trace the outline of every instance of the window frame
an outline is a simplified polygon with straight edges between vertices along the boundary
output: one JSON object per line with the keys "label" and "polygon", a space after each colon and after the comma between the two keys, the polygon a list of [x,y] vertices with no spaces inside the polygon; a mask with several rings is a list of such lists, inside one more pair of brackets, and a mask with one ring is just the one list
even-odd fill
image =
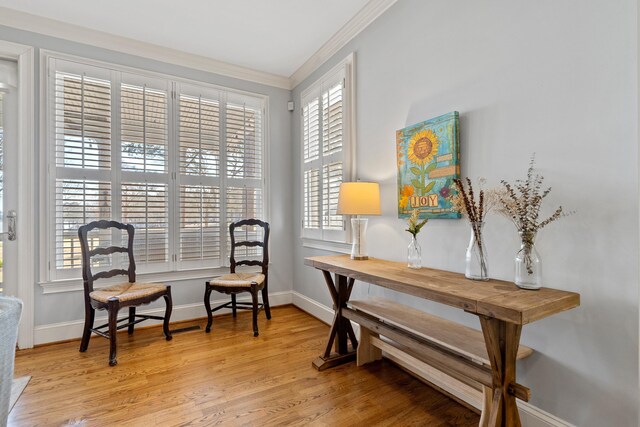
{"label": "window frame", "polygon": [[[355,53],[350,54],[302,91],[300,95],[300,172],[299,181],[301,186],[300,195],[301,200],[300,207],[301,216],[300,231],[300,237],[304,246],[314,248],[346,253],[350,251],[350,243],[352,238],[349,217],[345,216],[343,222],[343,230],[325,230],[321,219],[319,229],[306,229],[304,221],[305,204],[304,195],[304,185],[305,172],[313,169],[305,167],[305,159],[304,140],[305,126],[304,109],[307,102],[317,97],[319,101],[319,110],[322,111],[322,97],[324,90],[329,83],[336,80],[336,76],[344,79],[343,94],[343,109],[342,150],[338,153],[331,153],[323,159],[322,137],[319,141],[319,159],[308,162],[317,166],[320,171],[319,180],[322,186],[323,177],[322,168],[336,161],[342,161],[343,169],[342,182],[354,181],[356,174],[356,102]],[[321,188],[319,200],[320,208],[322,210],[324,188]],[[318,125],[319,135],[323,134],[323,121],[319,121]]]}
{"label": "window frame", "polygon": [[[179,206],[180,167],[179,148],[179,106],[180,88],[195,88],[208,93],[216,92],[226,97],[252,98],[261,107],[262,175],[258,186],[262,193],[262,209],[264,220],[269,221],[270,216],[269,191],[269,95],[251,92],[147,70],[46,50],[40,50],[40,97],[41,101],[40,114],[41,143],[39,152],[41,169],[39,198],[41,218],[45,219],[40,226],[39,239],[40,243],[39,282],[45,289],[45,293],[75,290],[81,281],[81,268],[74,268],[66,270],[56,268],[56,243],[55,239],[56,211],[55,192],[56,182],[55,101],[55,86],[52,75],[55,71],[51,60],[59,60],[71,63],[81,72],[93,67],[108,73],[112,88],[111,121],[111,169],[107,171],[97,170],[103,174],[109,174],[111,183],[120,185],[123,181],[123,176],[137,174],[136,176],[158,175],[150,172],[124,172],[121,165],[120,88],[115,96],[115,87],[122,84],[121,76],[127,75],[126,84],[133,79],[150,80],[167,83],[167,113],[168,125],[166,169],[168,176],[167,215],[169,227],[168,234],[168,254],[167,268],[146,268],[138,265],[139,280],[148,277],[154,280],[180,280],[184,277],[195,278],[206,277],[228,265],[227,243],[229,239],[226,212],[220,211],[220,259],[193,263],[179,262],[180,241]],[[113,220],[121,220],[122,208],[120,199],[123,191],[117,190],[117,200],[112,196],[111,211]],[[220,145],[224,146],[227,142],[221,124]],[[221,182],[220,199],[227,193]],[[83,169],[78,169],[78,176],[83,176]],[[104,285],[108,284],[112,280],[105,280]],[[157,178],[148,182],[157,182]]]}

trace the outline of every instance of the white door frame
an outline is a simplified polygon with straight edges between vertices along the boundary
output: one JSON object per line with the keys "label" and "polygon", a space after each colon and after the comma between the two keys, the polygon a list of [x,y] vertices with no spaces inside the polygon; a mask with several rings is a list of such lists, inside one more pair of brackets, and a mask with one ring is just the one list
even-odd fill
{"label": "white door frame", "polygon": [[35,151],[35,140],[34,136],[35,124],[34,88],[35,82],[34,57],[34,47],[4,41],[0,40],[0,57],[17,61],[18,65],[18,164],[18,193],[16,234],[18,269],[17,297],[23,301],[23,309],[18,336],[18,347],[22,349],[33,347],[34,339],[34,303],[35,281],[35,266],[34,223],[35,181],[34,177]]}

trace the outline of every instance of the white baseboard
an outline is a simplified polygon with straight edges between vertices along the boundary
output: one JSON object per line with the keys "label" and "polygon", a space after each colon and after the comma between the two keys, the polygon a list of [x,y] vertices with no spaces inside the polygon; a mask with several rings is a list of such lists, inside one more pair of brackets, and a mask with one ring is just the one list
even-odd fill
{"label": "white baseboard", "polygon": [[[573,425],[526,402],[517,400],[517,402],[520,412],[522,427],[574,427]],[[292,291],[292,301],[295,306],[326,323],[331,324],[335,312],[330,308],[308,297],[297,292]],[[457,394],[454,390],[446,390],[460,399],[473,406],[478,407],[480,403],[475,399],[461,394]],[[403,362],[397,358],[391,357],[392,360],[410,370],[411,366],[405,366]],[[420,375],[414,372],[416,376],[420,377]]]}
{"label": "white baseboard", "polygon": [[[82,336],[84,320],[75,320],[73,321],[63,322],[52,324],[36,326],[34,330],[34,344],[37,345],[79,338]],[[206,311],[202,302],[197,303],[180,305],[174,305],[171,316],[172,323],[175,322],[199,318],[206,317]],[[269,297],[270,305],[273,306],[292,304],[292,295],[290,291],[284,292],[270,293]],[[164,308],[158,308],[149,310],[140,310],[137,314],[164,315]],[[101,317],[96,317],[95,324],[97,325],[108,322],[106,316]],[[149,320],[143,324],[146,325],[160,324],[162,321],[154,320]],[[212,305],[221,304],[229,300],[225,299],[221,300],[212,301]],[[215,315],[230,313],[229,309],[224,309],[215,313]],[[249,301],[249,298],[240,297],[237,301]]]}
{"label": "white baseboard", "polygon": [[295,291],[292,291],[292,301],[294,305],[325,323],[330,325],[333,321],[334,313],[332,309],[306,296]]}
{"label": "white baseboard", "polygon": [[523,427],[547,427],[551,426],[556,427],[575,427],[575,426],[541,409],[526,402],[521,401],[517,401],[520,410],[521,422]]}

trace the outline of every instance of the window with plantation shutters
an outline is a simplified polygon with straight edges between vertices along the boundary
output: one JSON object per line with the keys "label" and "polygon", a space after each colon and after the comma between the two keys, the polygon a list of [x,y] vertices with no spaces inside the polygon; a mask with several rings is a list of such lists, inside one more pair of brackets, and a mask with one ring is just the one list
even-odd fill
{"label": "window with plantation shutters", "polygon": [[302,237],[332,241],[345,242],[348,238],[343,216],[336,213],[340,183],[351,179],[352,143],[351,145],[352,115],[349,107],[350,101],[353,56],[344,61],[303,92],[301,112],[302,148]]}
{"label": "window with plantation shutters", "polygon": [[[264,153],[265,97],[231,91],[223,88],[178,81],[156,75],[120,71],[114,66],[87,64],[80,60],[48,56],[47,61],[47,154],[49,161],[45,199],[47,207],[53,214],[47,227],[49,244],[45,256],[47,281],[80,277],[81,257],[77,233],[79,226],[95,220],[110,219],[131,224],[135,227],[134,251],[138,274],[196,269],[209,269],[227,265],[229,246],[228,226],[231,221],[247,218],[265,219]],[[90,237],[91,246],[121,244],[122,235],[99,232]],[[118,267],[123,260],[117,255],[93,258],[97,267]],[[239,257],[260,256],[259,251],[251,248]],[[249,229],[236,231],[250,237],[258,231]]]}

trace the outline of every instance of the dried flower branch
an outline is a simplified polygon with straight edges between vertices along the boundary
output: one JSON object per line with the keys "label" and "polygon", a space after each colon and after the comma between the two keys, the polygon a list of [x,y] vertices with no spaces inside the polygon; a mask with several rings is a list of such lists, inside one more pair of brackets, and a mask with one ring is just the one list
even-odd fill
{"label": "dried flower branch", "polygon": [[462,180],[458,179],[454,179],[454,183],[458,189],[457,193],[449,197],[453,208],[468,218],[471,223],[476,222],[483,222],[487,213],[499,205],[498,191],[494,189],[483,190],[482,188],[486,181],[484,178],[479,178],[478,183],[480,188],[478,202],[474,198],[474,193],[471,180],[466,177],[466,187]]}
{"label": "dried flower branch", "polygon": [[520,234],[525,252],[525,262],[528,274],[533,274],[531,263],[531,252],[537,232],[552,222],[566,216],[573,214],[573,212],[565,212],[560,205],[553,214],[540,222],[540,211],[543,199],[551,192],[551,187],[541,190],[544,179],[542,175],[535,173],[535,153],[530,160],[526,180],[516,180],[514,185],[504,180],[500,181],[503,189],[497,193],[500,204],[498,212],[512,221]]}
{"label": "dried flower branch", "polygon": [[428,217],[421,221],[419,221],[419,211],[416,209],[414,209],[408,221],[408,227],[407,231],[412,234],[414,239],[420,231],[423,226],[428,222]]}
{"label": "dried flower branch", "polygon": [[472,182],[468,177],[465,178],[466,184],[460,179],[454,179],[458,192],[449,198],[453,208],[468,218],[475,238],[475,244],[478,250],[479,261],[482,272],[482,276],[487,277],[486,255],[482,237],[482,227],[486,214],[497,205],[499,200],[495,190],[484,190],[482,187],[487,181],[481,178],[478,183],[480,188],[477,200],[476,200]]}
{"label": "dried flower branch", "polygon": [[573,214],[573,212],[565,212],[560,205],[551,216],[541,221],[539,220],[542,201],[551,192],[551,187],[541,191],[543,181],[544,177],[535,172],[535,154],[533,154],[530,161],[526,180],[516,180],[514,186],[503,179],[501,182],[503,189],[497,193],[500,204],[498,212],[510,219],[514,224],[519,232],[536,234],[540,230],[552,222],[563,217]]}

